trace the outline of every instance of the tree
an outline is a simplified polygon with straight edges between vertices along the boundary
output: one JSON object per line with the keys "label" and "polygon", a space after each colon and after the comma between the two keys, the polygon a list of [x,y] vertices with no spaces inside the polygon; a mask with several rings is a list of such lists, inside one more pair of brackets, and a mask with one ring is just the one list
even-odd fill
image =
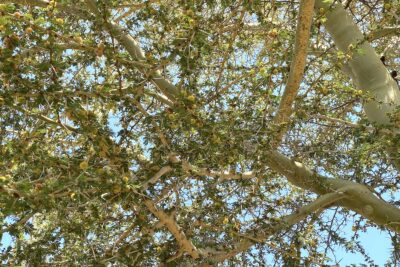
{"label": "tree", "polygon": [[[365,260],[373,263],[356,239],[358,232],[374,227],[387,231],[393,236],[393,258],[389,264],[398,264],[399,254],[400,211],[397,199],[400,164],[399,112],[400,92],[393,74],[399,65],[398,10],[395,1],[347,1],[343,3],[325,0],[279,1],[178,1],[66,0],[48,2],[44,0],[2,0],[0,8],[1,61],[0,66],[0,145],[0,166],[2,234],[7,233],[13,237],[11,244],[3,248],[2,262],[7,264],[58,265],[174,266],[262,264],[272,254],[276,261],[288,266],[326,264],[333,261],[328,252],[338,246],[365,254]],[[350,239],[341,232],[342,225],[353,223],[354,236]]]}

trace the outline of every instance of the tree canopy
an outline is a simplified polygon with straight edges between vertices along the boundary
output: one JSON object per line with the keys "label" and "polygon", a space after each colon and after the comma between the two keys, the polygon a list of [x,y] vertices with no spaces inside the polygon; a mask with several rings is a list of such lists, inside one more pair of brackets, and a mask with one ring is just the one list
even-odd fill
{"label": "tree canopy", "polygon": [[[1,235],[11,235],[12,241],[2,247],[2,263],[38,266],[217,266],[262,265],[268,263],[289,266],[318,266],[335,262],[335,248],[360,252],[367,263],[374,263],[357,238],[359,233],[375,227],[392,236],[393,256],[387,264],[400,264],[400,201],[400,92],[396,75],[400,62],[400,12],[398,1],[360,1],[304,0],[298,1],[158,0],[136,1],[114,0],[0,0],[0,201]],[[343,231],[344,225],[352,225],[352,235]]]}

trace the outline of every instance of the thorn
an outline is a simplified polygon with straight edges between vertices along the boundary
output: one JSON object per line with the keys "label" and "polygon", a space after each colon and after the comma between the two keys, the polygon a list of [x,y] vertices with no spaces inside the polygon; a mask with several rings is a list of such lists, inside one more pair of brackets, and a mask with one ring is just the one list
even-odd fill
{"label": "thorn", "polygon": [[380,59],[384,66],[385,65],[386,66],[385,60],[386,60],[385,56],[383,54],[380,58]]}

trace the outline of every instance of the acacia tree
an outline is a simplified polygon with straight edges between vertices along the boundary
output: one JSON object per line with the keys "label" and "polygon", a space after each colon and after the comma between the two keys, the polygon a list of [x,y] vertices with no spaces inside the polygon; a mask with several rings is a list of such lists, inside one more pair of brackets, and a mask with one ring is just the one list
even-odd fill
{"label": "acacia tree", "polygon": [[[294,266],[332,263],[335,247],[362,253],[367,261],[374,262],[357,241],[358,233],[373,227],[386,231],[392,236],[394,257],[389,264],[398,264],[397,235],[400,231],[400,212],[396,198],[399,187],[399,117],[400,91],[391,71],[399,67],[399,11],[395,1],[346,1],[342,3],[329,0],[275,1],[179,1],[65,0],[48,2],[44,0],[0,0],[0,34],[1,38],[0,89],[0,165],[2,234],[11,234],[12,243],[3,247],[2,263],[62,266],[111,264],[122,266],[249,264],[263,264],[271,254],[276,262]],[[345,224],[352,224],[353,235],[349,237],[342,229]]]}

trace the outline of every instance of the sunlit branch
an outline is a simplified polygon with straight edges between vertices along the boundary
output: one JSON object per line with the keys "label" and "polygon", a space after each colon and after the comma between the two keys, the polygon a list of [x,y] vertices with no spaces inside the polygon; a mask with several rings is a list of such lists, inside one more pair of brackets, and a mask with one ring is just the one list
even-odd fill
{"label": "sunlit branch", "polygon": [[181,160],[179,156],[175,153],[170,153],[169,158],[170,162],[174,164],[181,163],[182,165],[182,169],[188,172],[201,176],[205,176],[217,178],[221,182],[225,180],[238,179],[249,179],[254,178],[256,177],[256,173],[252,171],[249,171],[241,173],[234,173],[227,171],[215,171],[207,168],[203,168],[195,166],[191,164],[185,160]]}
{"label": "sunlit branch", "polygon": [[162,103],[166,104],[167,106],[171,107],[175,104],[168,99],[168,98],[163,95],[158,93],[154,93],[149,91],[144,91],[146,95],[148,95],[155,98],[156,99]]}
{"label": "sunlit branch", "polygon": [[[128,52],[133,58],[135,60],[146,62],[147,61],[144,53],[137,42],[129,33],[125,33],[125,30],[113,22],[103,21],[104,24],[112,35],[125,47]],[[150,78],[155,85],[165,94],[173,101],[175,99],[179,92],[178,88],[169,81],[162,76],[160,71],[157,70],[152,73]],[[90,10],[98,17],[102,18],[101,14],[93,0],[85,0]],[[146,74],[147,71],[141,68],[138,68],[142,73]]]}
{"label": "sunlit branch", "polygon": [[[146,61],[147,61],[143,51],[138,44],[135,39],[133,39],[131,35],[124,32],[126,31],[116,24],[112,22],[104,22],[110,32],[126,49],[131,56],[133,57],[134,61],[130,61],[137,69],[145,75],[149,77],[154,84],[168,97],[168,100],[159,100],[165,103],[171,105],[171,104],[179,93],[179,89],[169,81],[162,76],[159,70],[149,72],[147,66]],[[13,3],[36,6],[44,7],[48,6],[49,2],[45,1],[37,0],[19,0],[15,1],[7,0],[0,0],[0,3]],[[87,0],[87,4],[91,11],[97,15],[101,15],[94,1]],[[70,7],[64,6],[60,4],[56,7],[66,12],[70,11],[71,13]],[[79,47],[81,48],[74,47],[74,49],[81,49],[85,50],[90,48],[84,47]],[[78,15],[82,15],[80,11]]]}
{"label": "sunlit branch", "polygon": [[170,166],[164,166],[151,178],[142,185],[142,190],[145,191],[148,187],[149,185],[154,184],[165,174],[173,170],[172,169]]}
{"label": "sunlit branch", "polygon": [[[360,125],[353,123],[349,121],[341,120],[343,119],[334,118],[324,115],[317,115],[314,117],[321,119],[337,123],[355,128],[360,127]],[[370,130],[374,129],[372,127],[368,127],[369,131]]]}
{"label": "sunlit branch", "polygon": [[381,29],[376,30],[370,33],[367,37],[368,40],[371,41],[385,37],[395,35],[399,35],[400,33],[400,27],[398,26],[396,27],[389,27]]}
{"label": "sunlit branch", "polygon": [[[332,38],[337,48],[341,51],[352,55],[343,70],[352,80],[356,88],[372,96],[363,103],[365,113],[370,122],[393,127],[393,131],[400,133],[399,125],[395,120],[391,120],[390,115],[396,112],[396,108],[400,103],[400,92],[397,82],[391,76],[388,70],[381,61],[375,50],[367,40],[349,13],[345,10],[341,4],[334,4],[334,1],[330,0],[325,1],[321,0],[317,0],[315,4],[317,10],[326,17],[324,25],[326,29]],[[400,161],[398,157],[399,152],[398,147],[388,144],[386,147],[394,166],[400,171]]]}
{"label": "sunlit branch", "polygon": [[172,234],[175,238],[179,245],[182,250],[189,254],[192,258],[197,259],[200,255],[198,250],[186,236],[174,219],[163,211],[159,209],[155,206],[154,202],[150,200],[145,200],[144,203],[147,208],[163,223]]}
{"label": "sunlit branch", "polygon": [[[301,81],[303,77],[306,60],[308,43],[310,35],[310,31],[314,6],[314,0],[302,0],[300,3],[300,9],[296,32],[295,44],[292,63],[291,63],[289,75],[285,90],[282,97],[277,113],[274,119],[274,123],[285,126],[292,112],[292,106],[298,91]],[[281,127],[276,135],[273,145],[277,147],[281,141],[282,137],[286,131],[286,127]]]}

